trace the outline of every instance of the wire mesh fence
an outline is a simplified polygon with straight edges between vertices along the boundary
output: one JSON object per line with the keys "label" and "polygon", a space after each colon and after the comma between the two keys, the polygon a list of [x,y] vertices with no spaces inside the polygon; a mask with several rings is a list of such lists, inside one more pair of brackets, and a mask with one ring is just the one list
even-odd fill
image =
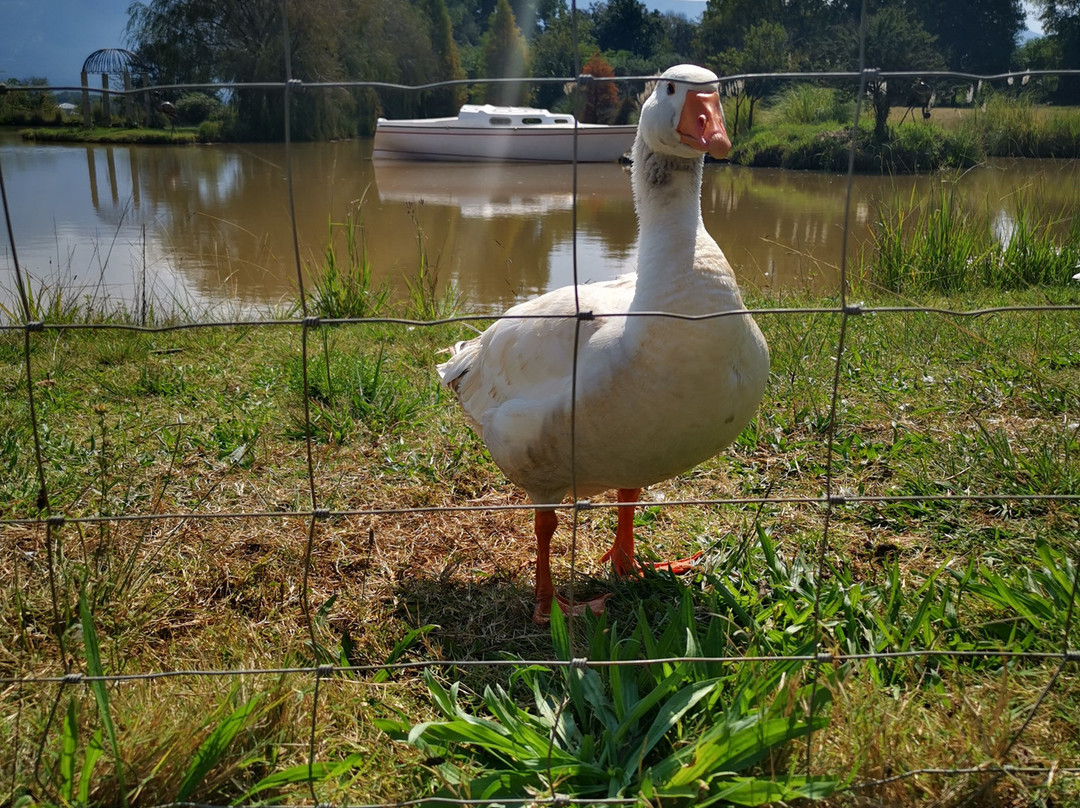
{"label": "wire mesh fence", "polygon": [[[244,688],[252,680],[288,682],[300,705],[290,716],[305,715],[304,727],[294,727],[287,744],[301,750],[297,756],[307,762],[278,781],[280,787],[299,784],[307,791],[289,791],[290,797],[322,804],[333,777],[363,778],[363,766],[354,761],[334,776],[332,762],[320,760],[320,739],[327,709],[346,710],[351,702],[367,698],[394,674],[418,675],[429,668],[457,675],[464,671],[481,670],[480,683],[511,677],[508,672],[537,667],[566,673],[569,691],[576,673],[648,666],[746,667],[751,670],[782,669],[783,664],[805,665],[798,677],[807,687],[790,695],[804,703],[806,727],[803,751],[775,762],[779,769],[808,777],[830,775],[842,781],[837,790],[855,799],[863,791],[880,795],[890,785],[927,778],[964,780],[964,791],[944,792],[951,804],[975,804],[1000,781],[1022,781],[1034,789],[1080,775],[1080,755],[1076,755],[1077,738],[1055,730],[1058,743],[1056,760],[1032,760],[1014,753],[1035,722],[1047,718],[1048,700],[1065,689],[1067,696],[1054,710],[1075,705],[1075,673],[1080,654],[1075,648],[1073,625],[1080,575],[1077,553],[1079,493],[1054,487],[1046,476],[1038,477],[988,431],[981,451],[1001,451],[1006,466],[1034,478],[1030,487],[988,485],[985,480],[960,468],[955,475],[966,485],[927,484],[925,490],[914,493],[880,493],[855,490],[843,466],[852,462],[847,426],[859,415],[845,410],[845,396],[861,381],[853,371],[860,358],[851,356],[852,333],[870,318],[891,318],[896,328],[913,328],[914,318],[938,317],[949,322],[991,323],[972,339],[994,354],[994,331],[1004,319],[1030,315],[1037,318],[1059,313],[1076,327],[1080,305],[1046,301],[962,308],[933,301],[901,305],[852,301],[845,254],[841,262],[838,289],[828,305],[756,307],[749,310],[756,318],[809,323],[808,330],[818,329],[819,318],[829,318],[829,327],[822,340],[823,366],[828,370],[819,420],[814,432],[821,454],[808,473],[796,468],[790,473],[814,475],[820,494],[766,491],[758,496],[697,496],[688,485],[675,491],[690,494],[645,502],[650,511],[731,508],[743,512],[788,508],[811,539],[804,572],[811,585],[803,605],[810,610],[804,652],[756,654],[739,649],[737,641],[726,640],[715,654],[708,646],[677,656],[638,654],[632,658],[592,657],[585,630],[577,619],[568,620],[569,646],[574,652],[567,658],[491,658],[488,654],[446,656],[436,653],[406,661],[392,653],[386,661],[356,663],[347,653],[326,653],[327,615],[336,595],[323,596],[348,575],[360,580],[361,600],[370,581],[373,588],[387,571],[378,569],[375,529],[369,526],[364,564],[342,557],[340,570],[332,559],[330,544],[349,540],[361,543],[356,526],[374,524],[381,519],[418,519],[421,526],[407,528],[419,543],[436,543],[434,520],[459,515],[481,518],[517,517],[519,511],[533,511],[534,504],[491,500],[491,496],[475,496],[480,505],[446,501],[436,504],[409,501],[411,492],[402,491],[402,502],[353,506],[340,489],[349,485],[340,464],[331,463],[320,447],[312,403],[317,397],[314,380],[324,360],[327,384],[332,383],[330,360],[317,344],[332,327],[411,329],[431,330],[499,319],[486,315],[458,314],[427,319],[383,316],[329,318],[312,315],[295,225],[290,161],[285,165],[298,290],[299,317],[224,319],[161,324],[56,322],[35,320],[8,211],[22,200],[8,200],[0,164],[0,184],[22,320],[0,326],[20,355],[23,368],[18,397],[23,401],[33,441],[31,467],[36,501],[33,509],[5,510],[0,524],[5,534],[5,552],[12,564],[6,584],[13,599],[8,607],[16,612],[20,635],[4,641],[12,643],[14,661],[0,680],[7,715],[14,717],[8,735],[10,746],[8,804],[28,794],[38,799],[78,801],[72,790],[77,780],[69,771],[57,794],[56,773],[74,765],[74,748],[63,747],[55,762],[47,759],[59,740],[75,744],[75,707],[64,707],[73,694],[95,701],[103,724],[94,741],[94,759],[111,753],[116,761],[113,779],[121,797],[107,801],[126,801],[124,770],[137,771],[133,761],[121,762],[110,703],[124,697],[121,686],[151,688],[167,680],[224,682],[223,688]],[[271,328],[285,329],[299,334],[298,367],[301,413],[296,430],[302,450],[289,459],[290,486],[280,486],[290,494],[264,508],[210,508],[209,489],[221,482],[210,483],[187,497],[169,498],[164,481],[154,496],[144,495],[140,506],[129,513],[123,496],[109,497],[102,472],[99,491],[82,494],[99,507],[85,507],[86,499],[73,515],[67,511],[73,505],[57,496],[57,479],[65,474],[48,443],[56,438],[45,401],[51,381],[35,370],[42,341],[85,332],[116,332],[150,335]],[[1051,612],[1039,612],[1023,592],[999,593],[1014,609],[1008,617],[990,617],[994,623],[1030,625],[1042,618],[1057,636],[1053,641],[1035,641],[1007,634],[1000,643],[949,644],[941,634],[913,640],[900,629],[885,646],[862,651],[847,650],[838,639],[844,630],[842,618],[822,601],[823,583],[831,579],[853,584],[843,579],[845,545],[836,538],[844,515],[852,509],[864,509],[870,522],[881,508],[930,508],[932,520],[980,519],[992,511],[1007,520],[1011,510],[1027,508],[1037,527],[1021,540],[1030,543],[1049,537],[1065,552],[1049,557],[1051,566],[1060,562]],[[153,577],[151,566],[135,559],[158,558],[183,529],[185,538],[195,543],[190,552],[213,552],[214,547],[198,537],[207,524],[225,522],[241,524],[253,534],[242,541],[258,542],[261,531],[284,532],[291,535],[289,562],[283,569],[251,572],[255,575],[281,574],[278,614],[282,647],[297,648],[284,615],[300,615],[307,657],[298,665],[294,654],[278,655],[272,647],[251,657],[265,662],[256,666],[227,664],[211,669],[187,666],[164,655],[159,669],[107,672],[107,668],[125,668],[122,648],[110,649],[111,658],[103,661],[94,630],[87,634],[86,624],[113,625],[129,620],[145,620],[156,636],[168,638],[199,627],[183,627],[183,615],[160,615],[160,620],[123,614],[123,602],[110,602],[111,611],[100,611],[85,590],[94,566],[113,565],[106,576],[119,590],[140,576]],[[994,665],[994,677],[1001,678],[1001,690],[989,693],[1000,702],[992,706],[953,704],[950,708],[968,716],[989,714],[978,730],[994,737],[986,746],[993,752],[975,763],[961,755],[952,767],[909,767],[897,772],[889,760],[875,761],[876,776],[863,777],[824,769],[837,761],[830,753],[830,733],[843,732],[815,722],[826,709],[818,692],[834,692],[833,710],[841,710],[844,696],[862,686],[900,689],[896,679],[864,685],[873,677],[860,664],[886,665],[912,659],[920,664],[914,690],[948,671],[962,680],[963,671],[947,668],[949,660]],[[547,760],[547,793],[521,793],[518,798],[497,797],[471,798],[469,789],[460,783],[456,797],[423,795],[415,799],[383,803],[379,806],[431,804],[474,805],[509,804],[641,804],[648,795],[568,797],[559,793],[559,778],[551,774],[558,737],[565,727],[560,718],[571,698],[564,698],[552,718]],[[289,127],[290,100],[298,93],[337,88],[391,89],[412,92],[446,86],[452,81],[410,86],[371,82],[307,82],[289,76],[281,82],[156,87],[150,89],[265,89],[284,94],[286,154],[291,146]],[[891,72],[866,69],[857,72],[757,74],[722,78],[727,83],[759,78],[832,80],[865,83],[870,80],[937,77],[986,82],[1079,71],[1041,71],[984,76],[949,72]],[[572,597],[581,580],[576,564],[578,535],[588,520],[610,514],[620,503],[584,500],[575,493],[569,503],[551,503],[552,508],[569,513],[571,526],[569,576]],[[1056,415],[1064,421],[1051,429],[1060,439],[1053,450],[1065,471],[1075,468],[1076,425],[1070,425],[1069,411],[1076,406],[1076,385],[1057,390]],[[221,583],[226,601],[254,624],[267,622],[255,603],[244,606],[242,581],[232,572]],[[205,775],[198,761],[221,766],[222,750],[204,751],[215,742],[226,748],[233,736],[215,732],[200,746],[189,774]],[[47,602],[31,602],[33,595],[19,595],[25,580],[22,576],[47,578]],[[693,317],[675,312],[613,313],[622,316],[699,320],[731,316],[730,311]],[[165,699],[189,698],[197,700],[223,695],[220,689],[201,691],[196,684],[184,684]],[[121,529],[131,531],[130,544],[119,558],[110,558],[101,552]],[[179,439],[165,433],[184,429],[184,420],[154,425],[164,446]],[[919,612],[933,607],[927,588],[936,578],[929,574],[920,590]],[[189,800],[198,782],[188,788],[186,779],[172,805],[199,805]],[[591,319],[611,313],[579,310],[573,319],[578,330]],[[1024,681],[1025,698],[1010,701],[1010,676]],[[329,575],[332,580],[320,586],[322,605],[316,606],[311,594],[318,575]],[[752,519],[748,534],[741,539],[741,550],[760,536],[758,521]],[[94,411],[100,419],[100,455],[105,456],[107,441],[104,412]],[[796,588],[798,567],[793,551],[790,565],[782,567]],[[948,701],[938,694],[925,696],[929,710]],[[40,655],[42,641],[56,646],[45,665]],[[259,802],[266,795],[245,792],[240,804]],[[854,137],[848,171],[848,200],[854,168]],[[950,602],[947,587],[941,621],[948,623]],[[353,526],[346,534],[328,529],[349,520]],[[72,558],[80,555],[82,578],[71,570]],[[656,78],[639,76],[611,79],[617,82],[637,82]],[[240,732],[245,716],[233,714],[233,732]],[[768,551],[754,563],[764,565],[777,563]],[[112,439],[118,453],[128,446],[120,435]],[[958,588],[974,574],[969,570],[955,578]],[[504,520],[488,527],[489,536],[509,524]],[[590,80],[564,76],[549,81],[563,83]],[[216,704],[195,704],[195,710],[218,711]],[[172,459],[162,479],[178,475]],[[169,506],[184,499],[195,505],[187,509]],[[227,467],[242,470],[242,453]],[[739,610],[738,598],[728,597],[732,613]],[[709,549],[716,551],[727,539],[715,540]],[[430,758],[418,762],[435,768],[439,765]],[[83,549],[72,548],[71,531]],[[898,716],[897,722],[912,721],[907,714]],[[915,536],[915,543],[929,541],[926,536]],[[1027,321],[1016,320],[1014,327],[1026,327]],[[850,721],[842,726],[848,730],[859,725]],[[366,750],[369,757],[381,754],[378,750]],[[375,466],[379,459],[359,459]],[[104,605],[109,596],[97,592]],[[241,486],[245,478],[229,481]],[[420,714],[409,717],[419,724]],[[215,538],[230,538],[224,531]],[[460,540],[475,541],[458,533]],[[87,779],[94,766],[84,770]],[[846,209],[845,224],[852,218]]]}

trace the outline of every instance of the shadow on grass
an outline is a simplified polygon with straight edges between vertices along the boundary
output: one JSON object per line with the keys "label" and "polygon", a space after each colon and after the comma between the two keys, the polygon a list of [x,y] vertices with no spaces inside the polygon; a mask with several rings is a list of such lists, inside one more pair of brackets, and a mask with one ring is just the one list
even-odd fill
{"label": "shadow on grass", "polygon": [[[512,656],[528,660],[555,659],[549,628],[532,623],[533,591],[531,578],[524,575],[464,578],[418,574],[403,579],[394,591],[398,605],[396,616],[404,623],[418,629],[428,625],[437,626],[426,636],[437,656],[449,660],[456,659],[469,660],[500,659]],[[607,603],[608,621],[623,624],[636,620],[635,613],[640,602],[647,614],[662,614],[678,601],[681,591],[694,580],[692,576],[677,580],[667,572],[649,572],[641,578],[629,580],[580,576],[575,580],[574,595],[579,600],[607,593],[612,594]],[[565,597],[569,596],[569,581],[556,579],[557,590]],[[583,629],[582,638],[589,636]]]}

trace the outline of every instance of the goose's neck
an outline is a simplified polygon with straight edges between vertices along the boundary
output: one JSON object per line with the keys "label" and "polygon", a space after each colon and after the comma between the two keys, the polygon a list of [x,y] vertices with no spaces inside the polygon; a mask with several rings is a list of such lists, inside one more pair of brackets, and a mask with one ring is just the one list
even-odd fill
{"label": "goose's neck", "polygon": [[632,174],[632,184],[639,227],[638,290],[647,296],[654,284],[661,286],[677,282],[677,275],[693,272],[695,248],[699,230],[703,228],[700,200],[703,170],[703,158],[684,159],[652,152],[640,138],[634,144]]}

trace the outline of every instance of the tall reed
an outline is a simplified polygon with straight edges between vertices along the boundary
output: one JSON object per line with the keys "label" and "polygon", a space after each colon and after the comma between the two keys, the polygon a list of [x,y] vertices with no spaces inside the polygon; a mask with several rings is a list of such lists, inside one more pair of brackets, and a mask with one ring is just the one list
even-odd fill
{"label": "tall reed", "polygon": [[424,232],[418,217],[418,206],[413,203],[407,203],[406,210],[415,227],[419,258],[416,271],[412,277],[404,277],[409,299],[406,305],[407,316],[424,320],[436,320],[452,316],[459,310],[462,300],[460,289],[454,279],[440,284],[440,269],[438,260],[432,261],[427,251]]}
{"label": "tall reed", "polygon": [[1018,198],[1014,213],[980,217],[964,207],[959,191],[941,184],[930,194],[920,198],[914,192],[906,201],[881,207],[874,224],[872,244],[860,257],[857,277],[864,285],[902,294],[925,292],[953,295],[979,288],[998,290],[1020,289],[1036,285],[1062,285],[1068,283],[1080,259],[1080,221],[1068,217],[1032,214],[1030,199]]}
{"label": "tall reed", "polygon": [[[374,316],[382,311],[390,294],[387,284],[375,285],[373,278],[373,268],[367,252],[365,233],[361,210],[357,207],[348,211],[344,224],[329,223],[327,243],[324,249],[324,263],[314,274],[309,300],[315,312],[325,318],[358,318]],[[341,259],[335,239],[336,228],[343,232],[346,253],[344,263]]]}

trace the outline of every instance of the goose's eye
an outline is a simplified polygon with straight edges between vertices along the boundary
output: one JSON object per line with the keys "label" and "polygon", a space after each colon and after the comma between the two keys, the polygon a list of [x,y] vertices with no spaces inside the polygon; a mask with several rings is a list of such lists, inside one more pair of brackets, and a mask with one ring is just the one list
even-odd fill
{"label": "goose's eye", "polygon": [[675,91],[675,87],[673,83],[669,82],[666,86],[666,94],[670,96],[670,95],[674,95]]}

